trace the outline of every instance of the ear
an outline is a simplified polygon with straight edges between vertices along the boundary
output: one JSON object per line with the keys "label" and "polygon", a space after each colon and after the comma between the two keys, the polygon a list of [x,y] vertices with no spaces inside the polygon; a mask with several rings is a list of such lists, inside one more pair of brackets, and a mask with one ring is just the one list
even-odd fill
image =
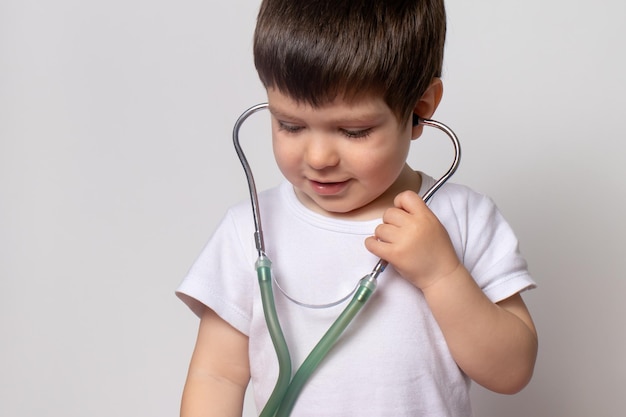
{"label": "ear", "polygon": [[[443,84],[440,78],[434,78],[425,92],[414,107],[414,113],[420,118],[431,118],[438,106],[442,98],[443,92]],[[412,138],[417,139],[421,134],[424,126],[417,125],[413,125],[412,132]]]}

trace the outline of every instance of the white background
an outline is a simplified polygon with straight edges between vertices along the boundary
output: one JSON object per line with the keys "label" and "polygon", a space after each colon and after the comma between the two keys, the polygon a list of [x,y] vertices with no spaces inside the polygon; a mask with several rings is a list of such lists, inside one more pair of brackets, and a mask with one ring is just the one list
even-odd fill
{"label": "white background", "polygon": [[[121,0],[91,2],[76,0],[0,0],[0,416],[176,416],[198,321],[172,294],[228,205],[248,197],[243,175],[231,145],[231,126],[243,109],[265,99],[252,64],[251,37],[259,1]],[[623,415],[626,404],[625,268],[626,198],[624,145],[626,4],[621,0],[478,0],[449,0],[449,27],[444,78],[446,93],[436,117],[454,128],[463,142],[463,162],[455,179],[493,197],[518,233],[539,289],[524,294],[540,333],[540,352],[533,382],[517,396],[501,396],[474,388],[476,416],[611,417]],[[447,161],[446,144],[440,151],[425,142],[415,148],[413,165],[435,173],[438,160]],[[263,157],[255,167],[264,187],[279,180],[268,153],[253,151]],[[250,141],[268,152],[267,133],[253,130]]]}

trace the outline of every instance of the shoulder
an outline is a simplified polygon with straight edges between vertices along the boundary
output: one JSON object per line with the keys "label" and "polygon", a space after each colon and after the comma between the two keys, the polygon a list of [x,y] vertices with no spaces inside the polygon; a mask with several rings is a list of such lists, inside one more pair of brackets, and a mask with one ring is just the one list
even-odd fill
{"label": "shoulder", "polygon": [[465,185],[454,183],[446,183],[436,192],[428,203],[429,207],[448,231],[450,236],[461,251],[466,255],[470,250],[479,252],[485,250],[485,246],[503,240],[517,243],[514,233],[492,199],[488,196]]}
{"label": "shoulder", "polygon": [[535,284],[528,272],[526,262],[519,250],[518,240],[513,230],[490,197],[461,184],[447,183],[430,199],[429,206],[447,230],[460,259],[485,293],[493,302],[497,302],[525,289],[533,288]]}
{"label": "shoulder", "polygon": [[[497,207],[493,200],[488,196],[465,185],[451,182],[448,182],[441,187],[432,197],[428,204],[431,210],[440,217],[446,217],[451,216],[460,220],[468,220],[476,216],[489,216],[497,212]],[[429,177],[423,175],[427,188],[434,184],[435,180]]]}
{"label": "shoulder", "polygon": [[[259,192],[257,198],[257,202],[259,205],[262,213],[268,212],[272,212],[275,208],[284,206],[285,185],[281,184],[272,188]],[[251,198],[243,200],[231,206],[226,212],[226,216],[239,221],[243,219],[248,219],[252,221],[253,217],[252,204]]]}

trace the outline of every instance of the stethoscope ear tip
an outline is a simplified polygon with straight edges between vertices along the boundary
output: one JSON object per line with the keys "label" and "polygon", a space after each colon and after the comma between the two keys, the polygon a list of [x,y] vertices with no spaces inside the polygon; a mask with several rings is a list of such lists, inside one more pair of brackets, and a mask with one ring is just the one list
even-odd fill
{"label": "stethoscope ear tip", "polygon": [[415,113],[413,113],[412,118],[412,124],[413,126],[417,126],[418,125],[420,121],[420,117]]}

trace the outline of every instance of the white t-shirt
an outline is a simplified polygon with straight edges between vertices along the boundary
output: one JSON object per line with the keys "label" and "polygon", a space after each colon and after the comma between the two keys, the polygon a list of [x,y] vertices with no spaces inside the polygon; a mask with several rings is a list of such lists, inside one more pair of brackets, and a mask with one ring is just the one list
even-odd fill
{"label": "white t-shirt", "polygon": [[[379,276],[377,290],[306,384],[292,412],[292,416],[391,416],[470,417],[469,380],[455,363],[421,292],[402,278],[390,266]],[[272,273],[286,293],[301,302],[309,304],[325,304],[340,299],[352,291],[360,278],[371,272],[378,259],[366,250],[363,240],[372,233],[381,220],[351,221],[329,218],[309,210],[300,203],[288,182],[262,193],[259,197],[267,256],[273,261]],[[261,410],[274,387],[278,372],[277,361],[264,319],[254,264],[257,256],[253,235],[254,229],[250,203],[242,203],[230,209],[176,292],[197,315],[201,304],[208,306],[234,327],[249,337],[249,352],[252,381],[257,409]],[[458,256],[491,301],[498,302],[535,285],[519,252],[516,237],[491,200],[463,186],[447,183],[430,199],[429,206],[448,231]],[[279,290],[274,289],[275,303],[290,351],[294,372],[348,303],[322,309],[303,307],[287,299]],[[422,174],[421,196],[434,183],[434,179]]]}

